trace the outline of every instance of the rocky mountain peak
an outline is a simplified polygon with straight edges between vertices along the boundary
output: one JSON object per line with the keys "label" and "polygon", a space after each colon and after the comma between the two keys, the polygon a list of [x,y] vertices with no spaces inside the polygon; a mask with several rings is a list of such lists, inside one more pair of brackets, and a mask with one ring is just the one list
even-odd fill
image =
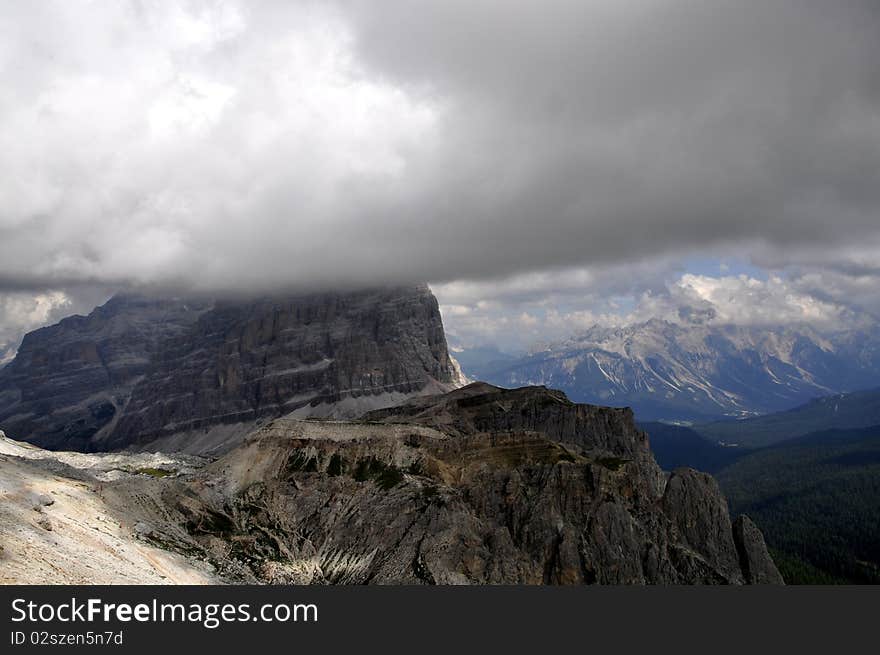
{"label": "rocky mountain peak", "polygon": [[27,335],[15,359],[0,372],[0,426],[34,443],[53,449],[96,450],[155,447],[201,451],[228,447],[261,421],[289,414],[300,416],[353,416],[367,410],[400,401],[414,394],[447,390],[459,384],[460,374],[448,352],[437,301],[426,285],[399,288],[211,302],[183,299],[154,299],[137,296],[117,296],[85,317],[75,316]]}

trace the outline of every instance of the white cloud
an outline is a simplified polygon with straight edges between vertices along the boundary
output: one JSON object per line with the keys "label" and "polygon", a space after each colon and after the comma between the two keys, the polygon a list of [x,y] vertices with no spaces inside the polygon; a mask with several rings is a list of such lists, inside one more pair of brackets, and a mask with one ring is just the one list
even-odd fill
{"label": "white cloud", "polygon": [[21,335],[26,332],[46,324],[53,317],[70,308],[72,304],[70,299],[65,293],[58,291],[51,291],[46,293],[34,295],[29,293],[14,293],[0,294],[0,316],[4,317],[0,323],[0,365],[4,364],[13,357],[18,346]]}
{"label": "white cloud", "polygon": [[760,280],[746,275],[715,277],[701,275],[685,274],[671,289],[671,300],[699,307],[705,302],[715,312],[712,322],[719,323],[778,325],[793,323],[806,323],[822,327],[840,325],[845,319],[848,311],[845,306],[820,299],[799,291],[788,281],[777,275],[772,275],[766,280]]}
{"label": "white cloud", "polygon": [[[478,293],[493,293],[493,288],[482,283],[439,285],[435,290],[441,300],[454,298],[462,304],[442,306],[444,322],[454,341],[463,347],[490,344],[511,350],[527,349],[535,345],[565,339],[594,326],[623,326],[657,318],[675,323],[703,322],[712,324],[759,325],[775,326],[797,324],[808,325],[820,331],[844,329],[875,322],[875,318],[848,304],[846,299],[853,294],[851,289],[835,294],[819,294],[809,288],[813,276],[802,274],[793,278],[774,273],[763,279],[748,275],[712,275],[675,272],[674,268],[658,264],[653,271],[647,266],[640,272],[650,280],[641,280],[635,275],[628,278],[630,288],[603,289],[603,280],[614,279],[623,272],[619,269],[596,271],[589,275],[582,271],[561,272],[557,280],[541,276],[541,285],[532,277],[510,279],[497,284],[504,292],[491,304],[484,303]],[[819,272],[814,287],[827,290],[834,289]],[[580,290],[570,284],[576,280],[588,281]]]}
{"label": "white cloud", "polygon": [[[333,275],[327,256],[334,241],[344,245],[346,230],[361,220],[351,205],[362,184],[393,185],[407,166],[408,150],[430,146],[438,111],[434,105],[364,72],[353,57],[351,29],[333,9],[301,2],[265,9],[216,3],[78,4],[65,2],[4,13],[3,34],[19,34],[0,54],[5,86],[0,92],[0,210],[0,284],[56,285],[93,280],[119,284],[168,284],[215,289],[269,288],[290,283],[308,284]],[[356,275],[342,262],[349,284]]]}

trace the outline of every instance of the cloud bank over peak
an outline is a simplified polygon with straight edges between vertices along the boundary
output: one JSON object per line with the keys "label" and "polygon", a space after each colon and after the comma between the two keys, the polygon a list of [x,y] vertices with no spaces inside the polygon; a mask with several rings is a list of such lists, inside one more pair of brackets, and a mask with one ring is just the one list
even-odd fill
{"label": "cloud bank over peak", "polygon": [[164,285],[213,291],[421,280],[490,279],[556,268],[629,261],[733,243],[757,243],[775,260],[820,247],[827,253],[843,253],[877,234],[880,199],[880,13],[875,2],[735,2],[551,0],[545,3],[488,0],[370,3],[342,0],[334,2],[18,3],[2,10],[0,128],[0,286],[41,290],[77,283]]}
{"label": "cloud bank over peak", "polygon": [[[298,1],[58,2],[8,4],[0,14],[0,293],[32,303],[62,293],[79,309],[79,299],[126,287],[220,294],[428,281],[435,284],[453,328],[488,338],[504,321],[516,341],[594,322],[633,320],[651,310],[675,320],[779,320],[851,323],[853,316],[880,311],[880,39],[880,10],[874,0],[811,1],[559,0]],[[744,252],[768,277],[700,273],[680,264],[689,257],[741,256]],[[0,322],[10,335],[30,322],[29,311],[10,309]]]}

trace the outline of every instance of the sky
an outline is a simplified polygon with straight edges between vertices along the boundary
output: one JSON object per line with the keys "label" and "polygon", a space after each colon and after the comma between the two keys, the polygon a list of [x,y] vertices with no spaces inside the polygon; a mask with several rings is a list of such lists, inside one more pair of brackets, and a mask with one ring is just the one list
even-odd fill
{"label": "sky", "polygon": [[562,337],[592,324],[682,317],[682,307],[696,308],[722,323],[806,322],[836,330],[880,314],[880,7],[875,0],[557,0],[518,2],[514,0],[333,0],[285,2],[0,1],[0,360],[10,356],[25,331],[90,307],[120,289],[165,293],[252,294],[429,281],[440,301],[448,330],[462,345],[497,344],[510,349]]}

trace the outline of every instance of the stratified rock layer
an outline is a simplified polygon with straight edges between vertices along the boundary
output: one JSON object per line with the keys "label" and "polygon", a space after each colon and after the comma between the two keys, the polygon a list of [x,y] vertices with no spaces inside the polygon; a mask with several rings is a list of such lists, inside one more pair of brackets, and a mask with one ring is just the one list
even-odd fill
{"label": "stratified rock layer", "polygon": [[402,400],[415,393],[447,390],[457,385],[459,375],[448,353],[437,301],[425,285],[372,291],[318,294],[243,302],[211,304],[116,297],[86,317],[73,317],[27,335],[15,360],[0,372],[0,427],[38,445],[52,449],[105,450],[159,445],[170,450],[210,451],[233,446],[261,420],[286,415],[351,415]]}

